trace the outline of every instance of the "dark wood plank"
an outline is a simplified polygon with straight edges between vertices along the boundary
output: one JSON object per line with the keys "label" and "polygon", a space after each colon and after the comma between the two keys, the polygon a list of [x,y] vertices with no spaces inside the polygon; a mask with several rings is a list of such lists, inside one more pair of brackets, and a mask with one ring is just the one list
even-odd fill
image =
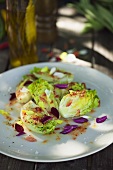
{"label": "dark wood plank", "polygon": [[69,161],[56,163],[36,163],[35,168],[34,170],[43,170],[41,169],[45,170],[49,169],[50,170],[61,170],[59,169],[64,170],[62,169],[69,170],[76,170],[74,169],[81,170],[86,170],[87,168],[87,159],[85,158],[86,159],[81,159]]}
{"label": "dark wood plank", "polygon": [[92,159],[91,170],[108,170],[106,169],[112,170],[113,168],[113,144],[112,144],[105,149],[93,155],[92,154]]}
{"label": "dark wood plank", "polygon": [[8,49],[4,49],[6,50],[0,50],[0,73],[1,73],[7,70],[9,65],[9,60]]}
{"label": "dark wood plank", "polygon": [[4,155],[0,154],[0,170],[34,170],[34,165],[36,165],[32,162],[23,161],[11,158]]}
{"label": "dark wood plank", "polygon": [[1,154],[0,157],[0,169],[5,170],[20,170],[22,168],[24,170],[47,170],[45,169],[53,170],[57,170],[65,168],[65,170],[75,170],[77,167],[77,170],[108,170],[106,169],[112,170],[113,168],[113,144],[112,144],[103,150],[99,152],[92,155],[88,156],[84,158],[79,159],[70,161],[55,163],[37,163],[22,161],[11,158],[8,157]]}

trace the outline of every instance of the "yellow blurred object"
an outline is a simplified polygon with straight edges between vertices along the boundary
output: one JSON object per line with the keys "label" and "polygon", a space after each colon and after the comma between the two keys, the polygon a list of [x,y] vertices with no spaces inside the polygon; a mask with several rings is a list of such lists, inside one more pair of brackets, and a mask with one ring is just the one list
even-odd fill
{"label": "yellow blurred object", "polygon": [[3,9],[1,10],[1,14],[5,24],[5,31],[7,31],[6,22],[6,11],[7,10]]}
{"label": "yellow blurred object", "polygon": [[2,114],[4,116],[9,116],[9,113],[8,112],[4,110],[0,110],[0,114]]}
{"label": "yellow blurred object", "polygon": [[38,62],[37,42],[37,34],[35,22],[35,8],[34,1],[32,0],[7,0],[7,22],[6,20],[7,28],[7,32],[9,45],[10,51],[10,63],[12,67],[18,67],[18,66],[30,64]]}
{"label": "yellow blurred object", "polygon": [[35,41],[36,41],[37,35],[36,25],[35,16],[35,7],[33,3],[33,0],[29,0],[28,7],[27,5],[25,17],[26,29],[25,27],[26,31],[26,36],[28,44],[30,44]]}
{"label": "yellow blurred object", "polygon": [[3,9],[1,10],[1,14],[5,22],[6,22],[6,11],[7,10]]}
{"label": "yellow blurred object", "polygon": [[5,24],[4,19],[2,15],[2,10],[0,10],[0,39],[1,41],[4,37],[6,32],[5,28]]}
{"label": "yellow blurred object", "polygon": [[62,52],[60,55],[60,59],[64,61],[68,54],[66,53],[68,52]]}

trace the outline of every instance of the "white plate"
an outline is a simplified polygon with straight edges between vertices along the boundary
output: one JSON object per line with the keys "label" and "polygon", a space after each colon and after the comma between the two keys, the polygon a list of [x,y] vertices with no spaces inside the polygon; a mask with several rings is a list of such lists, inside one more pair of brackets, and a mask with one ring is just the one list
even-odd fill
{"label": "white plate", "polygon": [[[72,64],[54,63],[40,63],[38,64],[34,64],[20,67],[6,72],[0,75],[0,109],[4,109],[6,103],[8,103],[10,92],[14,92],[16,86],[19,82],[24,74],[26,74],[35,66],[40,67],[47,66],[51,67],[55,66],[67,70],[71,72],[75,75],[75,81],[82,82],[86,83],[87,87],[92,89],[96,89],[100,98],[101,102],[101,106],[91,115],[94,117],[99,117],[97,116],[107,115],[108,119],[103,123],[99,124],[95,124],[95,119],[91,120],[91,124],[86,131],[86,132],[78,136],[74,141],[70,135],[59,135],[47,136],[35,135],[38,140],[37,142],[29,142],[23,139],[23,135],[18,137],[17,138],[16,133],[12,127],[7,125],[4,123],[6,119],[0,114],[0,152],[8,156],[22,160],[37,162],[57,162],[71,160],[76,159],[90,155],[99,151],[105,148],[110,145],[113,141],[113,80],[107,76],[93,69],[85,67],[77,66]],[[18,114],[15,111],[15,117],[16,119]]]}

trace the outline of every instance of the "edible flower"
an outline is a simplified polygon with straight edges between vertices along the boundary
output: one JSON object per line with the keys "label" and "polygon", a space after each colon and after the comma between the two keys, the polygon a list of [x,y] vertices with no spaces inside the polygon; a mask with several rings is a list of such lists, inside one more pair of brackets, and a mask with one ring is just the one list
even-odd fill
{"label": "edible flower", "polygon": [[96,118],[96,122],[99,123],[103,123],[107,118],[107,116],[104,116]]}
{"label": "edible flower", "polygon": [[68,125],[64,126],[64,127],[63,131],[59,132],[62,134],[67,134],[71,132],[79,126],[77,125]]}

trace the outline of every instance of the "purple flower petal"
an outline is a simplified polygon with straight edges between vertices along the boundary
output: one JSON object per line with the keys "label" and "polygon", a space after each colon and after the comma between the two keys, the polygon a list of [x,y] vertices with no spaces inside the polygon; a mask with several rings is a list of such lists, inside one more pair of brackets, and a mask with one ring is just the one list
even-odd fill
{"label": "purple flower petal", "polygon": [[15,130],[20,133],[23,132],[24,132],[24,128],[20,125],[16,123],[15,126]]}
{"label": "purple flower petal", "polygon": [[88,119],[87,119],[83,117],[78,117],[80,118],[75,118],[72,120],[76,123],[83,123],[88,122]]}
{"label": "purple flower petal", "polygon": [[46,123],[53,118],[50,116],[45,116],[40,120],[41,122],[41,123],[45,124]]}
{"label": "purple flower petal", "polygon": [[96,118],[96,122],[99,123],[103,123],[107,118],[107,116],[102,116],[104,117]]}
{"label": "purple flower petal", "polygon": [[56,117],[59,118],[59,112],[56,108],[52,107],[51,109],[51,113]]}
{"label": "purple flower petal", "polygon": [[68,86],[68,84],[55,84],[55,87],[62,89],[66,89]]}
{"label": "purple flower petal", "polygon": [[66,125],[65,127],[64,125],[64,130],[59,133],[63,134],[67,134],[71,132],[79,126],[75,125]]}
{"label": "purple flower petal", "polygon": [[74,129],[78,127],[78,125],[67,125],[63,127],[65,128],[63,129],[69,129],[70,127],[70,126]]}
{"label": "purple flower petal", "polygon": [[10,93],[10,100],[9,98],[10,101],[14,99],[16,99],[16,94],[14,93]]}
{"label": "purple flower petal", "polygon": [[15,136],[20,136],[26,134],[24,131],[19,133]]}
{"label": "purple flower petal", "polygon": [[24,84],[24,86],[26,86],[30,85],[33,81],[28,80],[28,82],[27,80]]}

